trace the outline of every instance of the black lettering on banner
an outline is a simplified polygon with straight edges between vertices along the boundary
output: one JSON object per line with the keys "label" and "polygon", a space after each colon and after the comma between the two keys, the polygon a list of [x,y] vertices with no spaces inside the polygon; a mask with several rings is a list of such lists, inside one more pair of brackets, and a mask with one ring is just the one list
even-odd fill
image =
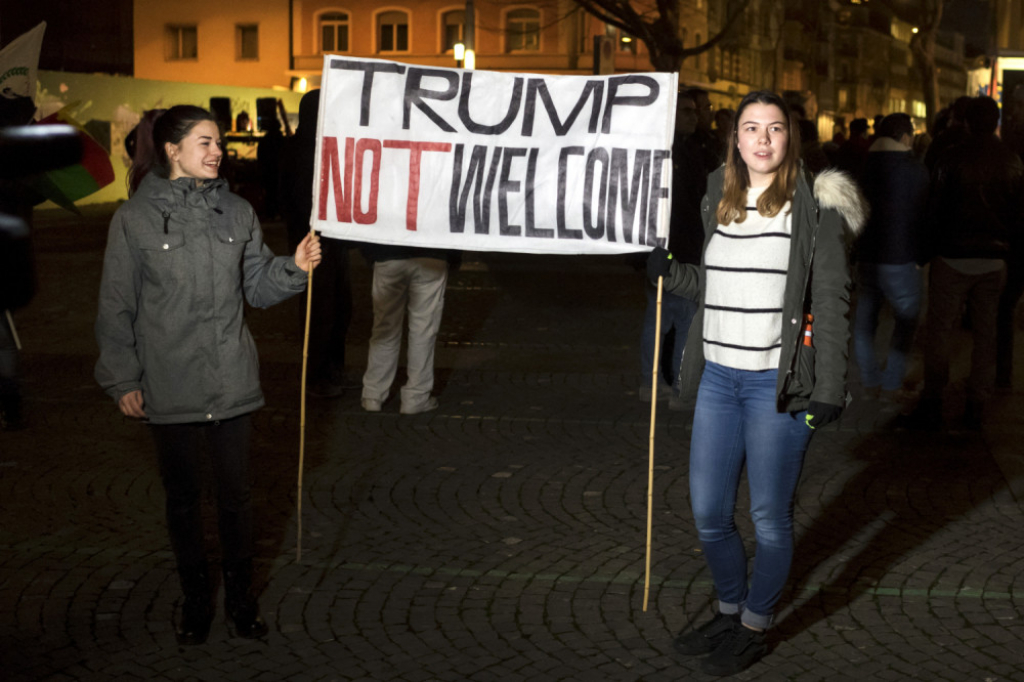
{"label": "black lettering on banner", "polygon": [[573,146],[562,148],[559,153],[558,172],[556,219],[557,235],[559,239],[583,239],[583,230],[575,229],[567,229],[565,219],[566,188],[568,173],[568,156],[573,155],[583,156],[585,150],[583,146]]}
{"label": "black lettering on banner", "polygon": [[663,149],[653,150],[651,187],[648,218],[647,223],[648,229],[645,244],[651,246],[659,245],[664,247],[666,239],[658,239],[657,235],[658,217],[661,200],[669,197],[669,187],[661,185],[664,162],[671,158],[671,151]]}
{"label": "black lettering on banner", "polygon": [[508,204],[507,195],[511,192],[519,192],[521,185],[519,181],[510,179],[512,161],[517,157],[526,157],[528,149],[524,148],[505,148],[503,155],[500,180],[498,186],[499,233],[503,236],[521,236],[522,225],[509,225]]}
{"label": "black lettering on banner", "polygon": [[[602,239],[605,233],[605,220],[608,191],[609,158],[607,150],[600,147],[596,147],[590,151],[587,158],[585,176],[583,212],[583,228],[587,236],[596,240]],[[599,162],[602,167],[598,188],[599,186],[597,217],[597,225],[593,221],[593,209],[592,211],[595,166]],[[614,241],[613,235],[608,241]]]}
{"label": "black lettering on banner", "polygon": [[525,233],[526,237],[554,238],[554,228],[543,229],[535,227],[535,181],[539,148],[530,148],[528,156],[525,195]]}
{"label": "black lettering on banner", "polygon": [[476,225],[476,233],[481,234],[489,234],[491,197],[497,177],[503,149],[502,147],[496,147],[489,167],[487,180],[482,201],[482,208],[483,222]]}
{"label": "black lettering on banner", "polygon": [[332,59],[330,65],[331,69],[355,70],[364,72],[360,106],[360,126],[365,127],[369,124],[371,93],[375,72],[403,74],[406,68],[404,65],[392,63],[354,61],[341,59]]}
{"label": "black lettering on banner", "polygon": [[560,119],[554,103],[550,95],[546,81],[540,78],[530,78],[527,82],[527,91],[523,117],[522,135],[532,137],[537,97],[539,96],[547,113],[548,117],[556,136],[564,136],[571,128],[591,95],[594,97],[588,129],[589,133],[596,133],[604,89],[604,82],[597,80],[587,82],[579,98],[564,123]]}
{"label": "black lettering on banner", "polygon": [[608,220],[609,239],[613,242],[616,229],[616,207],[621,189],[622,198],[621,205],[622,229],[626,243],[633,243],[632,227],[637,215],[637,205],[639,200],[639,222],[637,236],[637,243],[643,243],[647,216],[648,194],[650,181],[649,174],[651,150],[636,150],[632,177],[630,182],[629,171],[629,149],[614,148],[612,152],[611,169],[609,185]]}
{"label": "black lettering on banner", "polygon": [[[438,114],[424,103],[424,99],[434,99],[444,101],[454,99],[458,91],[458,74],[450,70],[419,68],[410,68],[406,81],[405,88],[403,110],[403,129],[408,130],[410,126],[410,119],[411,107],[415,106],[428,116],[440,129],[446,132],[456,132],[455,128],[450,125]],[[447,88],[443,90],[432,90],[421,86],[424,77],[437,77],[447,81]]]}
{"label": "black lettering on banner", "polygon": [[[611,132],[611,123],[613,108],[617,106],[648,106],[657,101],[660,91],[658,80],[648,76],[632,74],[625,76],[611,77],[608,81],[608,95],[606,100],[602,124],[602,133],[607,134]],[[618,95],[618,90],[622,85],[645,85],[648,89],[648,94],[641,96],[632,96]]]}
{"label": "black lettering on banner", "polygon": [[465,182],[460,191],[460,182],[462,178],[462,169],[464,148],[464,144],[456,144],[455,148],[452,185],[450,197],[449,213],[450,231],[454,233],[463,233],[465,228],[466,210],[470,190],[474,188],[473,199],[473,211],[475,223],[478,227],[482,223],[481,214],[481,194],[483,189],[487,147],[475,145],[472,150]]}
{"label": "black lettering on banner", "polygon": [[[469,103],[472,86],[473,71],[465,71],[463,75],[458,111],[460,119],[465,126],[468,132],[487,135],[498,135],[507,131],[518,115],[522,100],[523,78],[519,77],[514,78],[513,89],[508,109],[504,118],[501,122],[495,125],[486,125],[478,123],[472,120],[469,110]],[[494,103],[488,101],[486,109],[491,109]]]}

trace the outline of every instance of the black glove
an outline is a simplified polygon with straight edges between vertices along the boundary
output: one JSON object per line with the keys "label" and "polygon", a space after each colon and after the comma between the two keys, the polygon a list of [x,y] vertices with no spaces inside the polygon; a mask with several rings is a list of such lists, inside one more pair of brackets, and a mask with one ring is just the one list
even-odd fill
{"label": "black glove", "polygon": [[656,283],[659,277],[667,277],[671,272],[672,254],[667,250],[660,247],[656,247],[651,252],[647,260],[646,268],[648,278],[652,283]]}
{"label": "black glove", "polygon": [[814,429],[838,420],[844,407],[815,401],[810,401],[806,415],[806,423],[809,428]]}

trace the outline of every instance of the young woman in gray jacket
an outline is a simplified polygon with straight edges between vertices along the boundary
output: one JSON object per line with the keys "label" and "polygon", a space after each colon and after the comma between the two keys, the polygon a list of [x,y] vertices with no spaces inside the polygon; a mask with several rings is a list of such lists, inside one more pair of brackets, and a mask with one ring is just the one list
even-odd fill
{"label": "young woman in gray jacket", "polygon": [[[784,101],[772,92],[748,93],[737,107],[726,164],[710,176],[703,207],[705,238],[702,265],[676,264],[665,249],[656,249],[647,261],[652,281],[663,275],[667,291],[697,300],[698,306],[682,358],[681,391],[684,398],[696,395],[690,454],[690,493],[695,523],[716,589],[719,609],[711,621],[679,635],[674,646],[683,655],[710,654],[701,665],[706,673],[725,677],[750,667],[766,653],[765,633],[789,574],[793,549],[793,503],[803,460],[813,430],[838,418],[845,403],[850,279],[848,271],[845,230],[857,230],[863,222],[865,206],[853,182],[840,173],[826,172],[812,180],[801,170],[799,134]],[[747,468],[756,543],[753,571],[748,578],[746,551],[733,519],[742,468]]]}
{"label": "young woman in gray jacket", "polygon": [[175,106],[165,112],[148,112],[137,132],[137,148],[130,176],[131,198],[114,214],[106,246],[96,331],[100,354],[94,375],[125,416],[147,421],[151,427],[166,495],[166,518],[185,600],[175,634],[180,644],[201,644],[206,640],[213,616],[201,513],[201,457],[208,454],[214,471],[228,622],[238,636],[253,638],[264,636],[268,630],[251,590],[253,534],[249,473],[251,413],[263,405],[256,348],[244,320],[243,298],[255,307],[266,307],[305,290],[309,272],[320,260],[319,239],[307,235],[292,257],[275,257],[266,245],[252,207],[229,190],[218,169],[224,153],[218,124],[209,112],[194,106]]}

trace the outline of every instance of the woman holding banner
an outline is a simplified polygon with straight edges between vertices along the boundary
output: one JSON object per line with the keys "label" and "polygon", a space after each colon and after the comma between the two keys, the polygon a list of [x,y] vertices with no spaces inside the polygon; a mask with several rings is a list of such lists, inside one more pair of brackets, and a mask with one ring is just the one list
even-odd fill
{"label": "woman holding banner", "polygon": [[263,242],[262,232],[250,204],[232,193],[218,175],[223,152],[219,128],[211,113],[194,106],[177,106],[157,115],[146,115],[137,133],[136,151],[130,175],[131,198],[115,213],[108,234],[96,326],[100,355],[94,375],[125,416],[148,421],[155,444],[165,493],[168,529],[185,598],[176,632],[180,644],[202,644],[207,638],[213,614],[201,515],[202,451],[210,457],[215,478],[227,617],[235,633],[251,639],[268,632],[251,591],[253,535],[249,472],[251,413],[263,405],[256,348],[243,317],[243,298],[256,307],[267,307],[304,290],[311,270],[320,260],[319,239],[307,235],[292,257],[275,257]]}
{"label": "woman holding banner", "polygon": [[[801,169],[799,133],[784,101],[772,92],[762,91],[745,95],[734,118],[725,165],[710,176],[702,208],[705,232],[702,266],[674,262],[669,252],[657,248],[647,261],[651,281],[664,277],[666,291],[696,299],[699,307],[689,333],[681,373],[681,391],[695,406],[690,455],[690,493],[695,523],[716,589],[719,609],[711,621],[679,635],[674,646],[683,655],[711,654],[702,664],[704,672],[725,677],[750,667],[768,651],[764,636],[790,571],[793,548],[793,503],[803,461],[813,430],[838,419],[845,404],[850,282],[846,246],[847,233],[857,233],[865,220],[866,205],[852,181],[842,173],[826,171],[815,178]],[[747,556],[733,519],[742,467],[747,467],[757,551],[748,584]]]}

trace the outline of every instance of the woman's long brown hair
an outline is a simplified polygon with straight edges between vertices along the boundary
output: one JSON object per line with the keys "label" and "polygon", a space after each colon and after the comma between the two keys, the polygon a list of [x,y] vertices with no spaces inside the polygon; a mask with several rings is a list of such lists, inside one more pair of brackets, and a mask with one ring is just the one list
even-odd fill
{"label": "woman's long brown hair", "polygon": [[738,131],[743,111],[751,104],[773,105],[779,108],[786,120],[789,136],[787,149],[781,165],[776,172],[771,183],[758,199],[757,208],[761,215],[772,217],[778,214],[795,193],[799,168],[800,150],[799,130],[784,100],[771,91],[755,91],[747,94],[740,103],[733,121],[724,174],[723,194],[716,211],[718,224],[727,225],[732,222],[743,223],[747,216],[747,191],[750,185],[748,169],[738,150]]}

